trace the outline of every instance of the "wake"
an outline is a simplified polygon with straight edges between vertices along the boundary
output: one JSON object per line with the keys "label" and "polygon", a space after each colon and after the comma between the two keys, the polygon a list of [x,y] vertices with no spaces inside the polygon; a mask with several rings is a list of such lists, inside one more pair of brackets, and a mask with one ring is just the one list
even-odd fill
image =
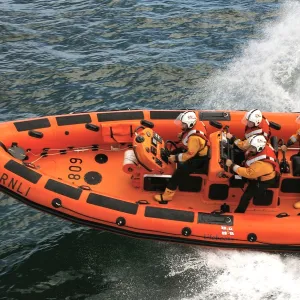
{"label": "wake", "polygon": [[[282,4],[278,18],[274,21],[267,24],[262,30],[260,39],[249,41],[244,48],[241,55],[233,60],[226,69],[218,72],[204,82],[199,82],[199,91],[188,100],[195,107],[203,109],[247,109],[258,108],[264,111],[300,111],[300,3],[292,1]],[[224,299],[250,300],[254,299],[285,300],[300,300],[300,262],[299,255],[295,255],[226,250],[203,250],[195,247],[195,252],[183,256],[173,256],[171,260],[171,270],[168,276],[182,278],[188,277],[192,282],[189,287],[182,290],[181,299]]]}
{"label": "wake", "polygon": [[201,250],[195,248],[195,253],[184,256],[173,256],[171,270],[168,276],[175,277],[192,276],[194,291],[194,296],[180,297],[180,299],[199,300],[227,299],[228,300],[276,300],[296,300],[300,299],[300,293],[299,289],[300,281],[300,272],[299,257],[286,254],[278,254],[242,251],[222,250]]}
{"label": "wake", "polygon": [[[294,1],[283,4],[281,9],[279,17],[276,21],[268,23],[262,30],[260,39],[250,41],[243,50],[241,56],[236,58],[227,66],[226,70],[218,72],[204,82],[199,83],[199,92],[192,96],[189,102],[202,109],[243,109],[258,108],[265,111],[300,111],[300,33],[300,3]],[[200,96],[202,100],[199,103]]]}

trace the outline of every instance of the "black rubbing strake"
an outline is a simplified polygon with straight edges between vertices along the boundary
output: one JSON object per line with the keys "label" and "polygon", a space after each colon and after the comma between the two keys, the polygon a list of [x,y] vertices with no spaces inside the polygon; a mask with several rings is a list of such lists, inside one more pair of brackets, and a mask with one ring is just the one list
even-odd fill
{"label": "black rubbing strake", "polygon": [[75,115],[56,117],[56,118],[58,126],[73,125],[77,124],[81,124],[90,123],[91,122],[91,118],[89,114],[85,114],[81,115]]}
{"label": "black rubbing strake", "polygon": [[98,113],[97,116],[99,122],[115,121],[128,120],[139,120],[144,119],[144,115],[143,111],[123,111],[125,112],[120,112],[102,113]]}
{"label": "black rubbing strake", "polygon": [[193,222],[194,220],[194,212],[188,211],[160,208],[147,206],[145,210],[145,217],[146,217],[171,220],[178,221],[189,222]]}
{"label": "black rubbing strake", "polygon": [[219,112],[211,111],[208,111],[204,112],[200,112],[199,115],[199,120],[204,121],[230,121],[231,119],[230,112]]}
{"label": "black rubbing strake", "polygon": [[153,119],[171,119],[175,120],[179,115],[183,111],[150,111],[150,118]]}
{"label": "black rubbing strake", "polygon": [[96,194],[91,193],[87,199],[87,203],[118,211],[130,214],[137,214],[138,204],[119,200],[112,198]]}
{"label": "black rubbing strake", "polygon": [[51,126],[51,125],[48,119],[46,118],[41,118],[43,119],[32,120],[28,121],[14,122],[15,128],[16,126],[17,131],[25,131],[37,129],[43,128],[47,128]]}
{"label": "black rubbing strake", "polygon": [[42,176],[42,175],[23,165],[18,163],[13,160],[9,160],[5,165],[4,168],[23,178],[32,183],[36,184]]}
{"label": "black rubbing strake", "polygon": [[80,198],[82,191],[82,189],[73,187],[54,180],[50,179],[46,182],[45,189],[49,190],[64,196],[77,200]]}

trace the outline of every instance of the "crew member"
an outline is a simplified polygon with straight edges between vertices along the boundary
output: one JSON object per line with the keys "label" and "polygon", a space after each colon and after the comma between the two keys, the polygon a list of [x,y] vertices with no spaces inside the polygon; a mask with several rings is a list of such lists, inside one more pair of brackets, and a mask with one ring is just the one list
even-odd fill
{"label": "crew member", "polygon": [[248,148],[249,144],[248,145],[247,139],[255,135],[262,135],[266,138],[267,142],[271,134],[269,125],[269,121],[263,116],[261,111],[257,109],[252,109],[246,113],[243,119],[242,118],[242,123],[246,125],[245,130],[244,139],[239,139],[234,136],[230,133],[227,133],[226,137],[230,140],[230,143],[235,145],[237,148],[235,152],[235,162],[241,163],[245,159],[244,155],[244,151]]}
{"label": "crew member", "polygon": [[[289,147],[298,142],[300,143],[300,128],[299,128],[294,135],[291,136],[287,142],[286,145],[282,145],[281,148],[281,150],[285,152],[287,151],[287,147]],[[300,209],[300,201],[298,201],[294,203],[294,207],[297,209]],[[300,124],[300,114],[296,119],[296,123]]]}
{"label": "crew member", "polygon": [[253,135],[248,140],[248,148],[245,153],[245,160],[244,167],[233,163],[231,160],[227,159],[226,164],[230,169],[232,173],[235,173],[249,180],[248,186],[244,192],[234,213],[245,213],[250,201],[254,197],[263,198],[266,190],[276,182],[276,178],[280,171],[279,168],[275,153],[272,147],[267,144],[267,141],[263,135]]}
{"label": "crew member", "polygon": [[[286,144],[281,146],[281,150],[285,152],[287,151],[287,147],[289,147],[296,143],[298,141],[300,144],[300,127],[295,134],[290,137]],[[300,124],[300,114],[296,119],[296,123]]]}
{"label": "crew member", "polygon": [[184,176],[187,176],[196,170],[200,168],[207,173],[208,163],[208,155],[209,143],[206,134],[206,129],[203,122],[197,122],[197,117],[194,111],[185,111],[179,115],[174,123],[180,126],[182,131],[178,136],[181,138],[182,143],[185,147],[186,152],[175,154],[177,155],[169,155],[169,161],[172,162],[179,163],[168,184],[163,194],[154,195],[154,199],[159,202],[164,201],[171,201],[180,182]]}

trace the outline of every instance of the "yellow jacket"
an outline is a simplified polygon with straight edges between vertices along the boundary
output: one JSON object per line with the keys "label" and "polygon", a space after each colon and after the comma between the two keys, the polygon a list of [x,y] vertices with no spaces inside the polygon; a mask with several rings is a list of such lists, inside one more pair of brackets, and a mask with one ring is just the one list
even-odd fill
{"label": "yellow jacket", "polygon": [[195,135],[194,137],[193,135],[189,137],[187,145],[188,150],[184,153],[180,153],[178,156],[178,160],[179,162],[183,162],[188,160],[197,155],[202,156],[206,156],[208,151],[208,146],[206,146],[206,141],[202,138],[198,136]]}
{"label": "yellow jacket", "polygon": [[236,173],[241,176],[247,178],[251,180],[258,180],[259,177],[261,181],[265,181],[273,179],[276,175],[276,173],[272,164],[268,162],[261,161],[257,161],[253,163],[248,167],[242,167],[238,165],[234,165],[232,169]]}

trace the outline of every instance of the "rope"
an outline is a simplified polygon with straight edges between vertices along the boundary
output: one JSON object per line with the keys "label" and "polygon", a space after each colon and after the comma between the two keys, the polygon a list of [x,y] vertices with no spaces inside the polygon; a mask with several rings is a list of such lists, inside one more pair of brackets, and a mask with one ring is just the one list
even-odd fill
{"label": "rope", "polygon": [[[84,147],[69,149],[48,149],[46,154],[38,154],[31,152],[33,151],[26,152],[33,155],[34,156],[39,156],[38,158],[30,162],[32,164],[36,163],[38,161],[42,158],[48,156],[62,155],[61,154],[60,152],[54,153],[47,153],[50,151],[64,151],[64,153],[78,152],[82,152],[94,150],[95,148],[95,146],[92,146],[88,147]],[[96,148],[99,150],[105,152],[116,152],[116,149],[108,149]],[[124,148],[120,148],[117,150],[121,151],[124,151],[130,149],[130,147],[126,147]]]}

